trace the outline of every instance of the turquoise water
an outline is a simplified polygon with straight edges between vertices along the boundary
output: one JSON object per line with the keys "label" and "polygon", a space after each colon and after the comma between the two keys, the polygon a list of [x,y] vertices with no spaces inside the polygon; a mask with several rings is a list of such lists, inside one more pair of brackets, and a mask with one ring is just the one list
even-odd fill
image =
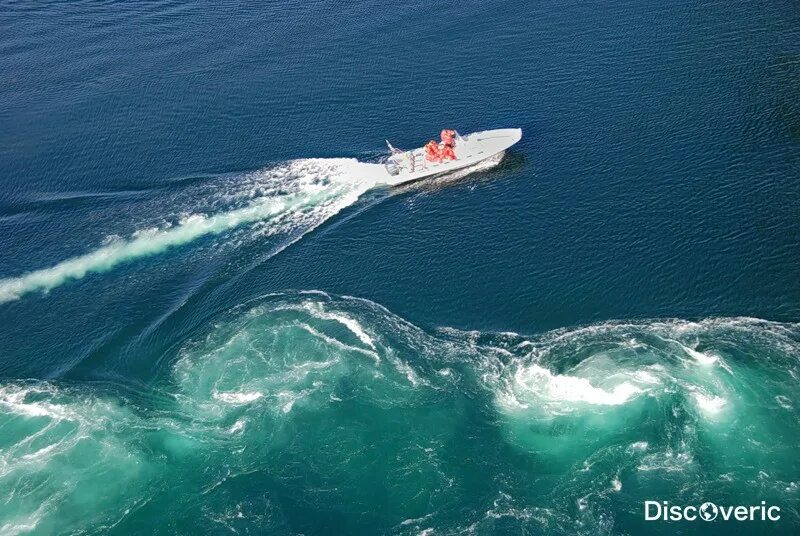
{"label": "turquoise water", "polygon": [[[0,297],[0,534],[144,533],[399,534],[565,534],[795,532],[800,525],[798,383],[800,371],[800,187],[800,14],[791,2],[588,2],[405,4],[272,3],[261,7],[234,3],[6,4],[0,17]],[[525,137],[504,159],[458,175],[397,190],[374,187],[385,138],[402,147],[418,145],[446,125],[464,131],[521,126]],[[685,505],[778,505],[780,522],[644,521],[646,499]]]}
{"label": "turquoise water", "polygon": [[14,492],[4,500],[4,532],[148,531],[395,533],[486,533],[505,532],[602,533],[642,530],[642,499],[655,497],[680,505],[713,498],[722,504],[751,504],[754,497],[782,506],[790,526],[797,504],[797,387],[800,329],[795,325],[743,318],[690,321],[615,322],[550,332],[534,337],[461,331],[450,328],[425,331],[369,301],[309,292],[274,295],[246,303],[219,317],[206,332],[183,345],[159,379],[141,391],[106,383],[7,381],[0,390],[3,436],[3,485]]}

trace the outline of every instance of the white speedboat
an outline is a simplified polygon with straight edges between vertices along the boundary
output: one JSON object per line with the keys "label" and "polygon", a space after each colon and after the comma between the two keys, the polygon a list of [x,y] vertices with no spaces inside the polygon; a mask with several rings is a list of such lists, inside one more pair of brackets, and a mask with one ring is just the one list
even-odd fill
{"label": "white speedboat", "polygon": [[456,160],[430,161],[426,159],[424,147],[406,151],[400,150],[394,147],[387,141],[391,154],[385,162],[387,177],[381,183],[393,186],[399,185],[473,166],[483,161],[502,154],[521,139],[522,129],[499,129],[476,132],[462,137],[456,132],[454,151],[456,156]]}

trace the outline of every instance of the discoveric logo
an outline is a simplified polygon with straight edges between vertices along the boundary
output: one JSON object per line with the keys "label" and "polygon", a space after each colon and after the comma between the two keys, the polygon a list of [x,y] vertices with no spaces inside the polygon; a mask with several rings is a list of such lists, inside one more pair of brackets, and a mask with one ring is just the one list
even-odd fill
{"label": "discoveric logo", "polygon": [[718,507],[714,503],[710,502],[706,502],[701,505],[699,509],[699,514],[701,518],[705,521],[712,521],[716,519],[718,515]]}
{"label": "discoveric logo", "polygon": [[708,522],[714,521],[718,518],[725,521],[778,521],[780,517],[780,506],[767,506],[765,501],[761,501],[760,505],[719,506],[712,502],[704,502],[699,507],[694,505],[684,506],[674,505],[670,506],[668,501],[658,501],[646,500],[644,504],[645,521],[694,521],[698,519]]}

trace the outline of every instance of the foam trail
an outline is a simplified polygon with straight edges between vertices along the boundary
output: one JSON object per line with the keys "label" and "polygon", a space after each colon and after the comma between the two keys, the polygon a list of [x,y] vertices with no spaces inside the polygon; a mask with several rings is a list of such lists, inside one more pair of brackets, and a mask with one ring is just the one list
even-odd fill
{"label": "foam trail", "polygon": [[90,273],[105,272],[121,264],[161,253],[170,248],[186,244],[206,235],[219,234],[249,223],[275,220],[275,232],[308,231],[357,200],[360,195],[375,184],[382,166],[360,163],[354,159],[306,159],[291,162],[277,168],[263,171],[244,178],[241,183],[256,190],[259,195],[246,206],[210,216],[199,214],[187,216],[174,226],[163,229],[154,229],[137,232],[128,240],[118,240],[88,253],[61,262],[51,267],[35,271],[16,277],[0,280],[0,303],[8,302],[35,291],[47,291],[72,280],[78,280]]}
{"label": "foam trail", "polygon": [[288,208],[290,203],[286,202],[260,202],[248,207],[213,217],[198,215],[189,216],[178,225],[170,229],[140,233],[130,240],[117,242],[97,249],[90,253],[67,260],[49,268],[38,270],[16,278],[11,278],[0,281],[0,303],[19,298],[23,294],[38,290],[49,290],[73,279],[79,279],[91,272],[104,272],[118,265],[132,260],[157,254],[169,248],[187,243],[203,235],[218,233],[231,229],[241,224],[266,218]]}

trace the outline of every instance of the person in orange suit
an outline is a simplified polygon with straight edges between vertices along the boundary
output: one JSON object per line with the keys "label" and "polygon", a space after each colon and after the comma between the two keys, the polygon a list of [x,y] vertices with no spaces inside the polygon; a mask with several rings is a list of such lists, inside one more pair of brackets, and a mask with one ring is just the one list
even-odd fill
{"label": "person in orange suit", "polygon": [[425,146],[425,152],[426,160],[431,162],[436,161],[440,161],[440,152],[438,143],[434,140],[430,140]]}
{"label": "person in orange suit", "polygon": [[456,160],[456,156],[454,152],[454,149],[452,145],[445,145],[440,152],[440,161],[449,160]]}
{"label": "person in orange suit", "polygon": [[454,141],[455,131],[448,129],[443,129],[441,132],[441,140],[444,145],[454,147]]}
{"label": "person in orange suit", "polygon": [[449,160],[456,160],[456,156],[454,150],[455,140],[454,142],[455,131],[448,129],[443,129],[441,132],[441,136],[443,147],[440,153],[440,161]]}

